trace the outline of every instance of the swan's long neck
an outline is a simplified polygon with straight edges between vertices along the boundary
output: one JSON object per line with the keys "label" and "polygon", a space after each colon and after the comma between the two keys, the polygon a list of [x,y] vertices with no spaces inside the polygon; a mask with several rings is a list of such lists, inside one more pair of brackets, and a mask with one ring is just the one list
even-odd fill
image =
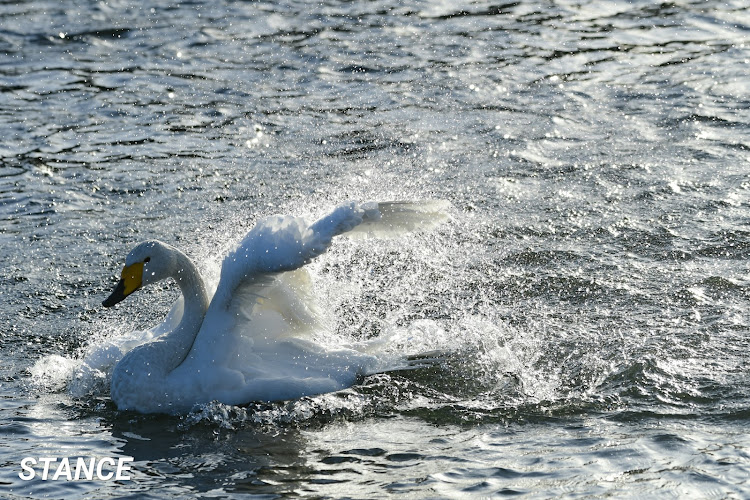
{"label": "swan's long neck", "polygon": [[165,261],[169,262],[166,272],[158,278],[170,277],[175,279],[182,293],[184,300],[182,317],[178,325],[171,331],[162,335],[155,340],[138,346],[125,355],[113,370],[111,384],[111,395],[119,409],[138,409],[142,411],[172,411],[186,403],[183,394],[170,388],[169,374],[183,362],[190,352],[205,317],[209,302],[205,287],[197,268],[188,257],[175,249],[166,249]]}
{"label": "swan's long neck", "polygon": [[197,268],[187,256],[179,251],[175,251],[175,271],[172,276],[178,284],[184,299],[183,315],[178,325],[169,333],[163,336],[159,342],[163,351],[163,366],[168,373],[181,364],[187,356],[191,349],[202,324],[209,304],[209,300],[204,283]]}

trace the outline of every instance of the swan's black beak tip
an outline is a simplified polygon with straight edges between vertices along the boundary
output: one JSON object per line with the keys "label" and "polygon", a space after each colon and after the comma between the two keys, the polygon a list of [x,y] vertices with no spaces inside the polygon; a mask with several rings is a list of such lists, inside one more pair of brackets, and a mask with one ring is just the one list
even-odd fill
{"label": "swan's black beak tip", "polygon": [[109,297],[102,302],[103,306],[108,308],[113,306],[125,299],[127,295],[125,293],[125,282],[121,279],[118,283],[114,290]]}

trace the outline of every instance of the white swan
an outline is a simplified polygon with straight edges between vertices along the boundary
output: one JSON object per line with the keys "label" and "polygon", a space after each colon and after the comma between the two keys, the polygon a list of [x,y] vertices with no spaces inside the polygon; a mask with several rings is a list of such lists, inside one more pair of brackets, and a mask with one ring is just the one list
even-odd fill
{"label": "white swan", "polygon": [[[170,245],[154,240],[140,243],[127,256],[119,284],[102,305],[111,307],[144,285],[173,277],[183,294],[163,322],[134,343],[148,341],[133,348],[118,361],[111,376],[111,397],[119,409],[150,413],[178,413],[188,411],[195,405],[215,400],[228,404],[242,404],[254,401],[284,400],[339,390],[353,385],[360,376],[383,368],[373,356],[349,349],[326,350],[320,345],[295,335],[314,324],[314,315],[308,307],[304,274],[296,270],[327,250],[333,237],[355,230],[371,232],[401,231],[435,223],[445,218],[445,203],[347,203],[311,225],[300,218],[275,216],[260,221],[224,259],[216,292],[211,298],[196,266],[185,254]],[[98,353],[90,357],[120,358],[119,350],[117,355]],[[90,359],[92,366],[99,361]]]}

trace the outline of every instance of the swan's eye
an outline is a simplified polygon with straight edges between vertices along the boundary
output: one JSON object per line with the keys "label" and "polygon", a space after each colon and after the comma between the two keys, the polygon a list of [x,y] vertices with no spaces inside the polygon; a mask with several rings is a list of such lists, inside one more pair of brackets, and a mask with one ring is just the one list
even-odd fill
{"label": "swan's eye", "polygon": [[151,258],[150,260],[150,257],[146,257],[144,260],[144,263],[146,263],[150,262]]}

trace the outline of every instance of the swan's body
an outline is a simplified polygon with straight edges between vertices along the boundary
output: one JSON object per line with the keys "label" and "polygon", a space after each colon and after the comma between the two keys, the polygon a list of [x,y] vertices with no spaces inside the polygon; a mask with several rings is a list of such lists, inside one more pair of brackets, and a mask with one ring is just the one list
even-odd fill
{"label": "swan's body", "polygon": [[334,237],[356,229],[408,229],[443,218],[442,206],[395,203],[377,205],[350,203],[339,207],[325,217],[310,225],[300,218],[275,216],[260,221],[223,261],[220,280],[215,293],[210,297],[197,268],[187,256],[175,248],[155,240],[139,244],[127,256],[120,283],[103,305],[112,306],[143,285],[170,278],[177,282],[182,295],[162,324],[150,330],[141,339],[142,343],[125,354],[114,367],[111,379],[111,396],[118,408],[148,413],[177,413],[190,410],[195,405],[216,400],[228,404],[290,399],[339,390],[354,384],[358,378],[379,368],[377,358],[351,349],[328,350],[295,334],[314,327],[315,317],[305,299],[309,286],[300,267],[326,251]]}

